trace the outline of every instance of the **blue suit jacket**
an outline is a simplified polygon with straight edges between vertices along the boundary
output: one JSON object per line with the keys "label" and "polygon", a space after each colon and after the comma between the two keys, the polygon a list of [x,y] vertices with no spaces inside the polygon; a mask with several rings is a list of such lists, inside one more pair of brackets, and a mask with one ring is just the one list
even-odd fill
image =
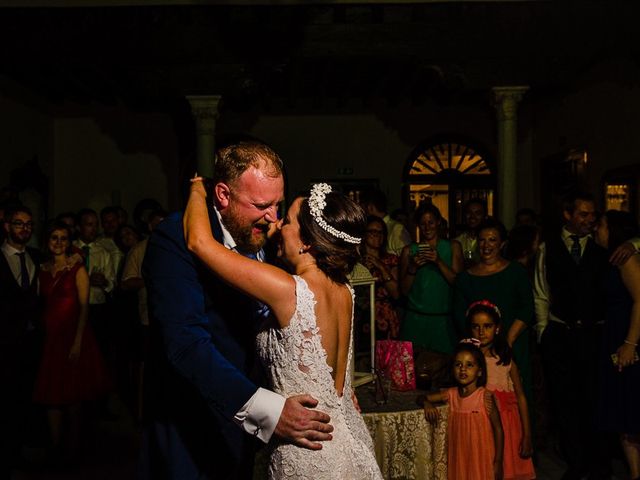
{"label": "blue suit jacket", "polygon": [[[258,323],[256,313],[259,307],[257,303],[229,287],[212,274],[188,250],[184,239],[181,213],[175,213],[166,218],[155,230],[149,241],[143,264],[143,274],[148,292],[151,339],[151,351],[145,378],[146,388],[145,397],[147,424],[143,441],[140,476],[155,479],[170,479],[242,478],[250,474],[257,442],[232,422],[233,417],[256,391],[259,374],[255,359],[255,339]],[[222,233],[214,211],[209,211],[214,237],[221,239]]]}

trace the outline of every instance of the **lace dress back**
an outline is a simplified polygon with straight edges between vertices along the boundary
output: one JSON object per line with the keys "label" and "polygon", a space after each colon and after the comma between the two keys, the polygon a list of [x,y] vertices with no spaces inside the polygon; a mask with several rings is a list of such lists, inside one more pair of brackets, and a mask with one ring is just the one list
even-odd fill
{"label": "lace dress back", "polygon": [[[327,353],[323,347],[315,313],[315,297],[304,279],[294,275],[296,286],[296,309],[288,326],[279,329],[276,325],[269,325],[258,334],[257,341],[258,354],[268,373],[272,389],[285,397],[308,393],[320,402],[316,408],[329,414],[334,428],[332,441],[324,442],[322,450],[312,451],[272,440],[270,446],[269,479],[383,479],[375,459],[371,437],[360,414],[355,408],[351,399],[352,345],[350,340],[346,373],[343,391],[345,395],[339,396],[335,388],[331,368],[327,363]],[[353,309],[352,305],[351,332],[353,336]],[[353,305],[353,291],[350,286],[351,292]]]}

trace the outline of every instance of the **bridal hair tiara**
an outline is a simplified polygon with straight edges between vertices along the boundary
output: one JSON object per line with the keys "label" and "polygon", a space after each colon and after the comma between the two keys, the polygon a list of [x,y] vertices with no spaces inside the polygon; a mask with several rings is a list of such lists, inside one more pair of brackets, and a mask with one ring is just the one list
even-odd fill
{"label": "bridal hair tiara", "polygon": [[312,186],[311,192],[308,201],[310,212],[317,224],[323,229],[335,237],[339,238],[348,243],[357,244],[361,244],[361,238],[354,237],[329,225],[323,217],[322,213],[326,205],[325,196],[332,191],[331,186],[325,183],[319,183]]}

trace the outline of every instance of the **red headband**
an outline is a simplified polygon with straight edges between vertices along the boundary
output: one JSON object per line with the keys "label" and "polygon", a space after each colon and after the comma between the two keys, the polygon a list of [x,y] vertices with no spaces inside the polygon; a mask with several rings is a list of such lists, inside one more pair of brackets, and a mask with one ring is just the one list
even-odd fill
{"label": "red headband", "polygon": [[470,310],[475,307],[481,305],[489,308],[495,311],[499,318],[501,318],[501,313],[498,307],[494,304],[488,300],[484,299],[482,300],[476,301],[470,304],[466,312],[465,316],[469,317]]}

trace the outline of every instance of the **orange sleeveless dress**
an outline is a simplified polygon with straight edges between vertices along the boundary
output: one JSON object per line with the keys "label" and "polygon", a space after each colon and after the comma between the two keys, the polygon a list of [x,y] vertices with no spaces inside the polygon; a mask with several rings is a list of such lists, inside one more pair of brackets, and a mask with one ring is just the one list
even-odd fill
{"label": "orange sleeveless dress", "polygon": [[503,476],[504,480],[530,480],[536,478],[532,458],[522,458],[519,454],[520,444],[523,433],[516,395],[510,375],[511,365],[497,365],[498,357],[485,357],[487,366],[487,389],[493,392],[495,396],[504,434]]}
{"label": "orange sleeveless dress", "polygon": [[495,453],[493,433],[485,404],[485,388],[481,387],[467,397],[460,397],[457,386],[447,391],[449,408],[448,431],[448,480],[494,480],[493,464]]}

